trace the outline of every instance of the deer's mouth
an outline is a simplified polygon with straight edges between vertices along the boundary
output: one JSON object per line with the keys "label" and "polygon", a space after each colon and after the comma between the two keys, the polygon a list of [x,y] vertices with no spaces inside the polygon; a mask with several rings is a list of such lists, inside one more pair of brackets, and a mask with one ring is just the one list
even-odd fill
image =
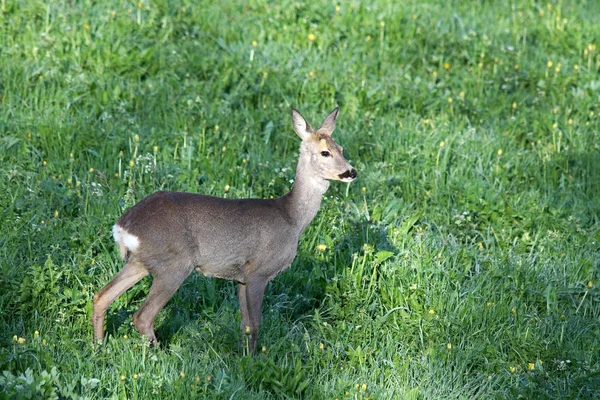
{"label": "deer's mouth", "polygon": [[344,182],[350,182],[354,180],[357,176],[357,171],[353,168],[348,170],[343,173],[338,175],[339,179]]}

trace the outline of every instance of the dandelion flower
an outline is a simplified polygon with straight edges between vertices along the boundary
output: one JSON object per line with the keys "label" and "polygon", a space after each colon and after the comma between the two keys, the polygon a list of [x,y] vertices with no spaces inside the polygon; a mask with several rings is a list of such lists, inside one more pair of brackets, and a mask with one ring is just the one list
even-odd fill
{"label": "dandelion flower", "polygon": [[435,310],[433,308],[429,310],[429,314],[431,314],[431,315],[435,314]]}
{"label": "dandelion flower", "polygon": [[327,247],[325,244],[318,244],[317,246],[317,250],[322,253],[326,251]]}
{"label": "dandelion flower", "polygon": [[447,344],[447,349],[450,350],[452,349],[452,344],[450,343]]}
{"label": "dandelion flower", "polygon": [[445,62],[444,67],[446,70],[450,69],[450,65],[451,67],[450,63],[446,63]]}
{"label": "dandelion flower", "polygon": [[515,373],[516,369],[514,366],[510,366],[509,369],[511,373]]}
{"label": "dandelion flower", "polygon": [[367,386],[364,382],[361,387],[362,392],[363,391],[366,391],[367,387]]}
{"label": "dandelion flower", "polygon": [[121,381],[125,381],[126,380],[126,376],[125,375],[121,375],[120,378]]}
{"label": "dandelion flower", "polygon": [[225,193],[229,192],[230,188],[230,185],[225,185],[224,190]]}
{"label": "dandelion flower", "polygon": [[531,362],[529,363],[528,364],[528,369],[530,370],[534,370],[535,366],[535,364]]}
{"label": "dandelion flower", "polygon": [[593,282],[592,281],[588,281],[587,286],[590,288],[594,287],[593,286]]}
{"label": "dandelion flower", "polygon": [[553,66],[553,62],[549,60],[547,63],[547,68],[551,68]]}
{"label": "dandelion flower", "polygon": [[21,345],[25,344],[26,343],[26,339],[22,337],[19,337],[17,341],[18,344]]}
{"label": "dandelion flower", "polygon": [[497,154],[499,156],[501,156],[503,154],[503,150],[502,149],[498,149]]}
{"label": "dandelion flower", "polygon": [[324,344],[323,343],[319,343],[319,348],[322,352],[324,349]]}
{"label": "dandelion flower", "polygon": [[312,42],[315,41],[316,37],[313,33],[309,33],[308,36],[308,40]]}

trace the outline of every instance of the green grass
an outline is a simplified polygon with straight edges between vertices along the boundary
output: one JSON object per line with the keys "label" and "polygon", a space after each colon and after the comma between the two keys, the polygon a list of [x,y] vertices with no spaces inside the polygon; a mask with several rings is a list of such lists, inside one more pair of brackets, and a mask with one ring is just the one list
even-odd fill
{"label": "green grass", "polygon": [[[340,2],[273,2],[155,1],[55,2],[2,0],[0,18],[0,362],[0,397],[183,398],[395,398],[418,399],[487,398],[594,398],[600,391],[600,94],[600,4],[592,1],[434,2]],[[338,104],[341,109],[335,136],[360,176],[351,186],[333,182],[320,211],[301,239],[298,255],[291,268],[274,279],[267,289],[259,345],[267,348],[253,359],[242,352],[235,284],[192,275],[156,319],[160,349],[148,349],[130,319],[147,294],[151,280],[145,279],[116,301],[107,314],[107,345],[92,346],[91,299],[122,266],[110,233],[113,224],[127,207],[156,190],[181,190],[231,197],[277,197],[289,190],[300,142],[291,129],[290,108],[295,106],[315,125]]]}

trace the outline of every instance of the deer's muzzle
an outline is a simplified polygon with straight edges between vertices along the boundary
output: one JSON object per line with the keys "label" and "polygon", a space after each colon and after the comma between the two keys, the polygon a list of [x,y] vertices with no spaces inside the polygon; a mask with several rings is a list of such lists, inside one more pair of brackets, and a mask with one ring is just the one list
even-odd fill
{"label": "deer's muzzle", "polygon": [[357,171],[353,168],[348,170],[343,173],[338,175],[341,180],[346,180],[350,181],[355,179],[357,175]]}

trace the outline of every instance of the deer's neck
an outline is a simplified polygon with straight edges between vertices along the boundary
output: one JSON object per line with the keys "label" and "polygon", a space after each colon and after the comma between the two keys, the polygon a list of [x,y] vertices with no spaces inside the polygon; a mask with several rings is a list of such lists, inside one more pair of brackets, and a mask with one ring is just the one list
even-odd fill
{"label": "deer's neck", "polygon": [[300,157],[293,186],[290,192],[285,196],[287,211],[301,234],[315,216],[319,209],[321,204],[322,197],[329,187],[329,181],[323,179],[312,174],[310,169],[308,156],[301,151]]}

